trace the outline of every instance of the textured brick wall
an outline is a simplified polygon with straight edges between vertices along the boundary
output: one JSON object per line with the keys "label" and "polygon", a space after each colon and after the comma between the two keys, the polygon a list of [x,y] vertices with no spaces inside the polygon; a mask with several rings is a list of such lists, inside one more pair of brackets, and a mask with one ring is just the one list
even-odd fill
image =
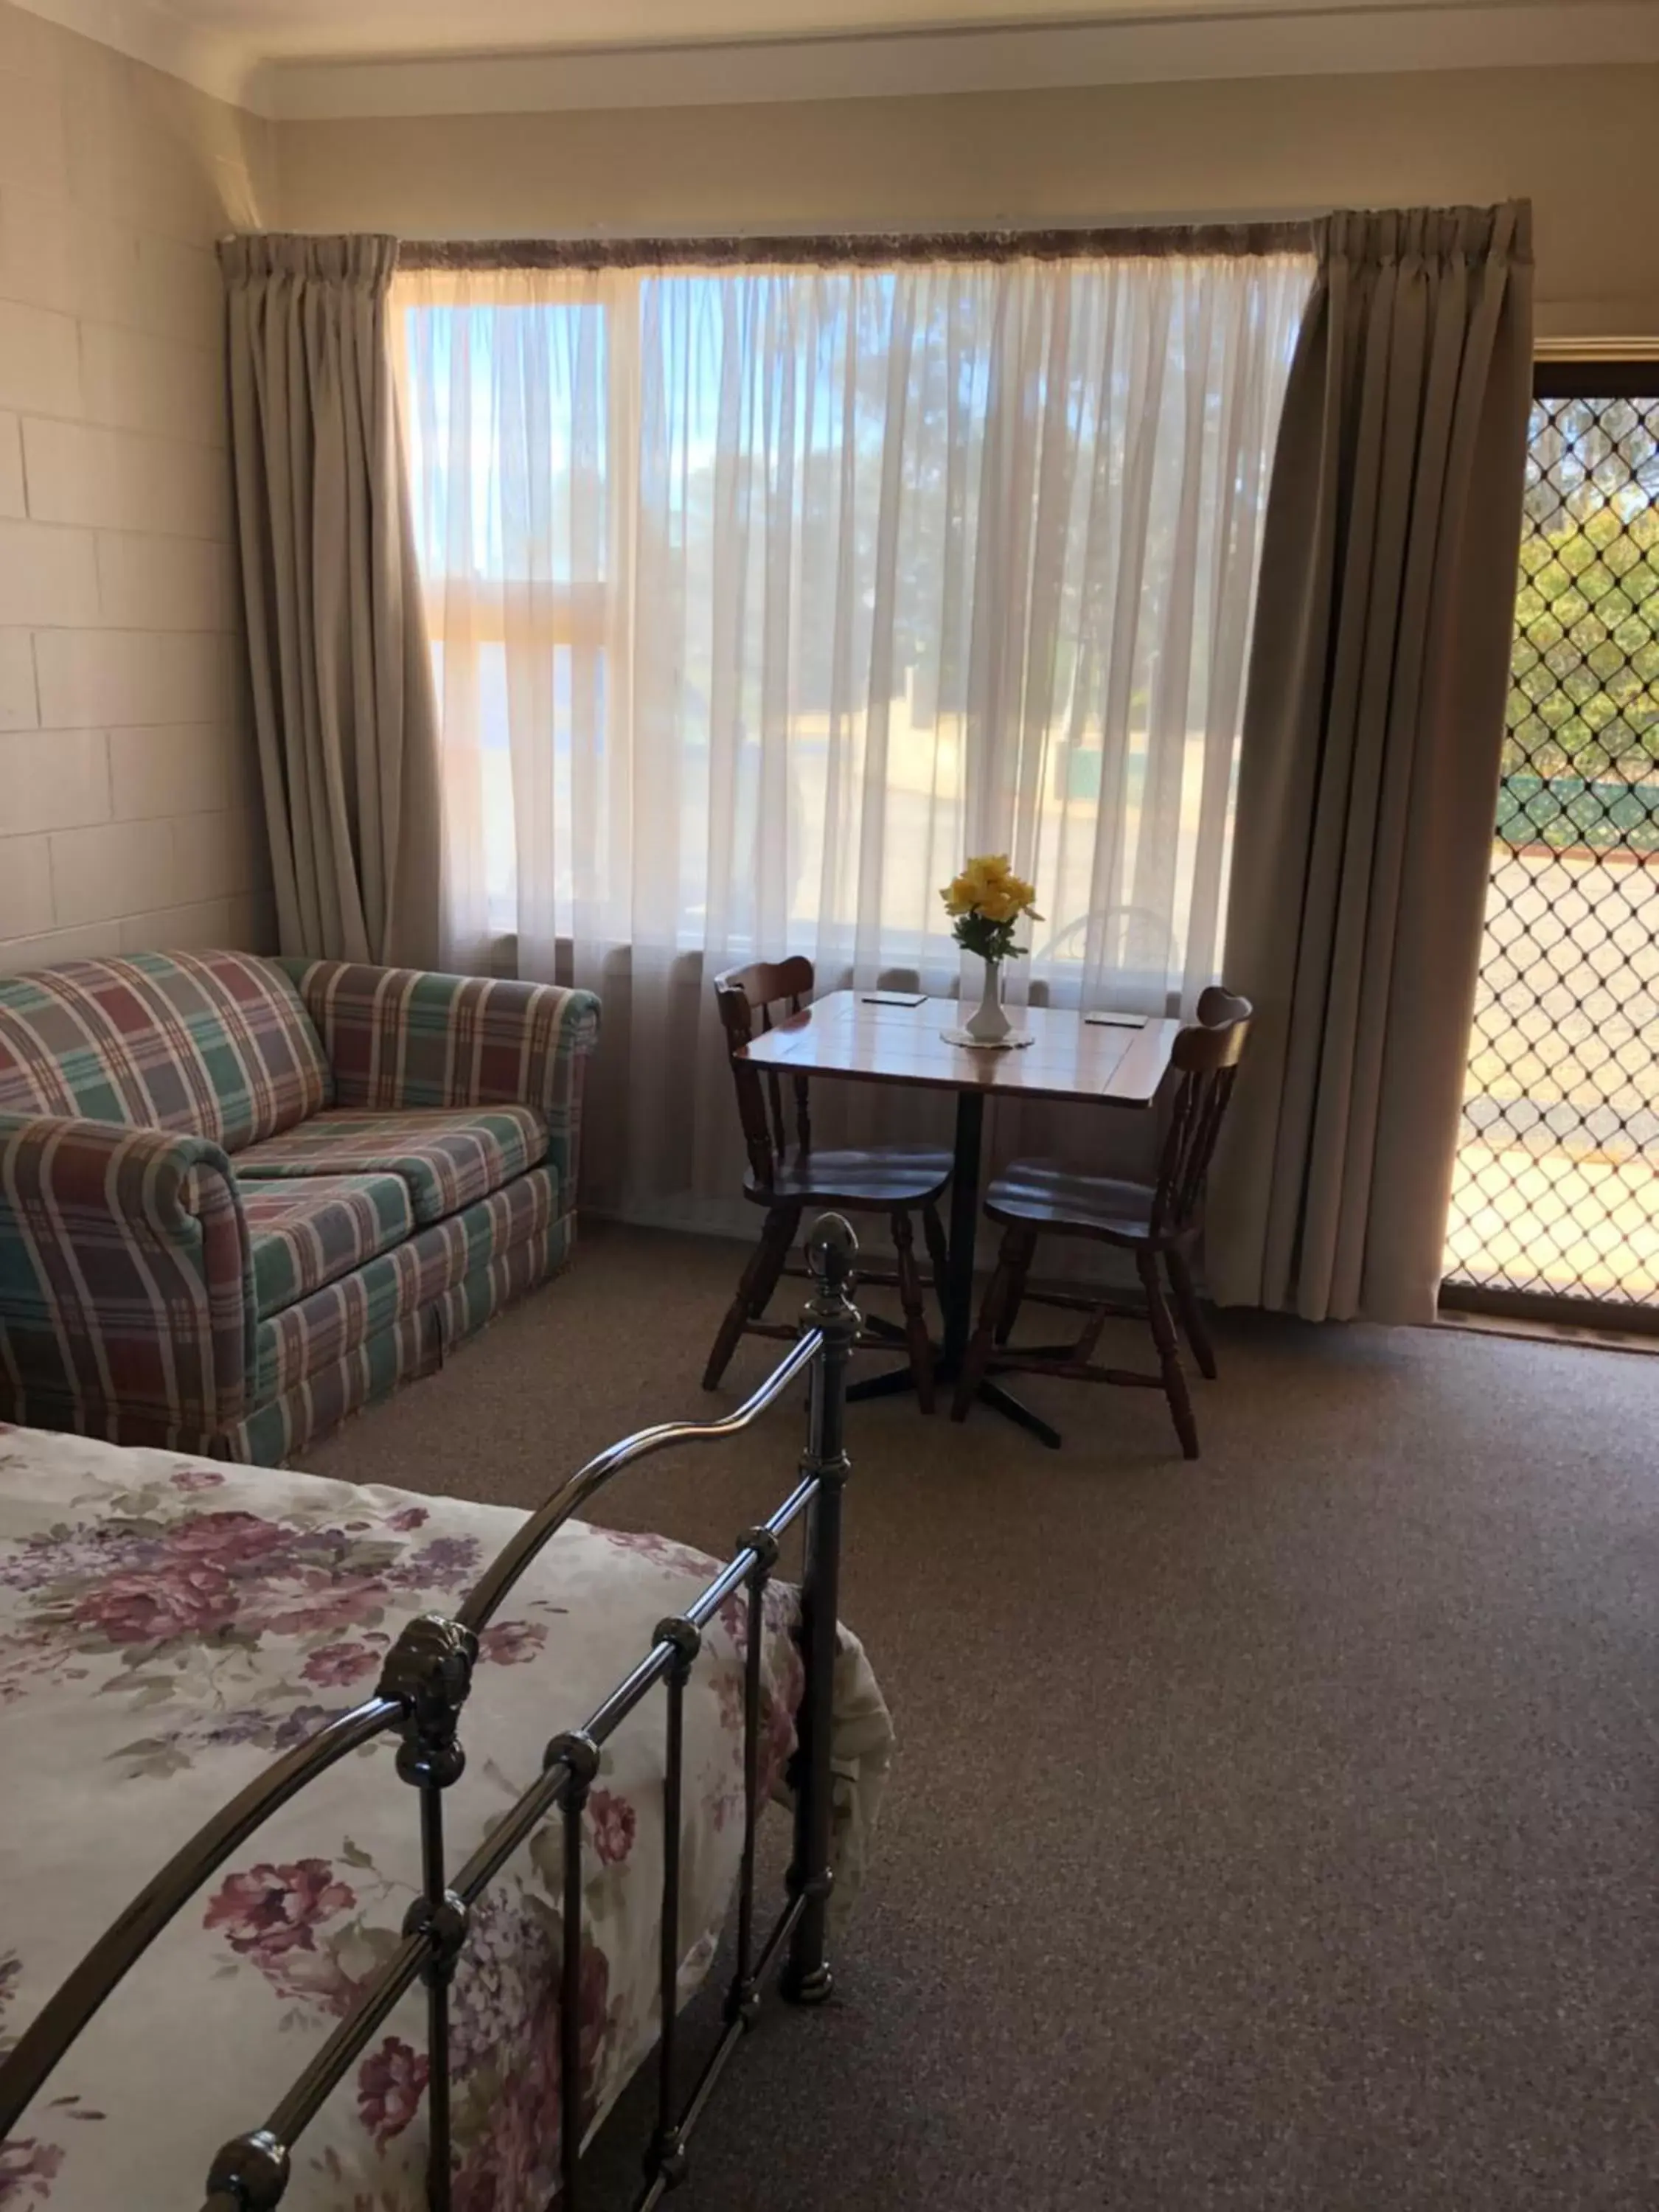
{"label": "textured brick wall", "polygon": [[266,127],[137,62],[0,3],[0,973],[79,954],[216,943],[261,947],[270,940],[269,901],[240,653],[215,237],[261,218]]}

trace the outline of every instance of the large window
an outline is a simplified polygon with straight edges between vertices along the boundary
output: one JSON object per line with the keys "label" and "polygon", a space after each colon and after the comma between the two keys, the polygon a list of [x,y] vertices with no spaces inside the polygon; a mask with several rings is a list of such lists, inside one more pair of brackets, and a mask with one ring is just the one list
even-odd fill
{"label": "large window", "polygon": [[626,941],[643,906],[680,939],[954,967],[934,892],[966,844],[1010,846],[1044,892],[1038,964],[1073,988],[1131,964],[1177,991],[1213,967],[1257,533],[1282,376],[1307,275],[1299,259],[1261,258],[835,269],[418,274],[400,280],[415,495],[441,681],[454,837],[475,847],[456,886],[463,931],[520,929],[526,903],[552,908],[562,935],[593,925]]}
{"label": "large window", "polygon": [[1300,254],[1170,255],[780,265],[409,271],[397,294],[416,527],[441,690],[449,957],[475,966],[510,935],[524,973],[574,973],[611,988],[625,960],[635,1024],[654,990],[747,957],[806,952],[826,981],[910,974],[934,990],[955,986],[960,964],[937,893],[966,850],[1006,850],[1041,892],[1030,982],[1060,1003],[1187,1006],[1219,966],[1237,738],[1263,510],[1283,386],[1312,266]]}

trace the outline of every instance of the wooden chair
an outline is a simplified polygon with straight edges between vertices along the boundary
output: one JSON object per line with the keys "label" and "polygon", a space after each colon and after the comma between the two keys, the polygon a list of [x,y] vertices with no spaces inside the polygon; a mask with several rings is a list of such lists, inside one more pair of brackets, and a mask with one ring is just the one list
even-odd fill
{"label": "wooden chair", "polygon": [[[1006,1226],[998,1260],[956,1388],[951,1419],[963,1419],[982,1379],[989,1373],[1018,1370],[1121,1385],[1162,1387],[1187,1458],[1198,1457],[1198,1437],[1171,1312],[1158,1273],[1162,1261],[1183,1330],[1202,1374],[1212,1380],[1217,1371],[1212,1343],[1196,1300],[1188,1260],[1201,1230],[1204,1185],[1253,1013],[1249,1001],[1213,986],[1200,997],[1197,1023],[1180,1030],[1170,1058],[1177,1079],[1155,1184],[1073,1173],[1045,1161],[1018,1161],[992,1184],[985,1201],[988,1216]],[[1026,1280],[1039,1240],[1044,1234],[1087,1238],[1133,1254],[1159,1361],[1156,1375],[1095,1365],[1093,1357],[1105,1319],[1133,1310],[1103,1294],[1030,1293],[1031,1302],[1083,1312],[1087,1317],[1074,1346],[1008,1349],[1007,1336],[1026,1294]]]}
{"label": "wooden chair", "polygon": [[780,1075],[738,1056],[756,1033],[805,1008],[812,995],[815,975],[810,960],[799,957],[727,971],[715,978],[714,991],[729,1051],[748,1161],[744,1194],[767,1212],[760,1239],[715,1339],[702,1379],[707,1390],[717,1387],[739,1340],[745,1334],[793,1340],[793,1325],[764,1320],[765,1310],[781,1275],[805,1272],[787,1264],[804,1210],[883,1213],[888,1218],[896,1251],[895,1272],[859,1267],[859,1281],[897,1286],[906,1323],[902,1333],[872,1319],[858,1340],[864,1346],[905,1341],[921,1411],[933,1410],[933,1356],[915,1250],[911,1212],[920,1212],[936,1291],[944,1277],[947,1248],[937,1203],[951,1176],[952,1156],[944,1150],[896,1147],[813,1151],[807,1079],[793,1077],[794,1140],[787,1131]]}

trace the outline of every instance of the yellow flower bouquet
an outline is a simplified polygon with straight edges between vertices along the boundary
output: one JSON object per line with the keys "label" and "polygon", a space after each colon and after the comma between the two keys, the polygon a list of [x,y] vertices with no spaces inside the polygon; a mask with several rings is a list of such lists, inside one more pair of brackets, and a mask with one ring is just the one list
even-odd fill
{"label": "yellow flower bouquet", "polygon": [[1012,872],[1007,854],[973,856],[939,895],[954,922],[953,937],[960,945],[992,964],[1022,955],[1024,949],[1014,943],[1015,927],[1023,917],[1040,922],[1043,918],[1035,908],[1036,888]]}

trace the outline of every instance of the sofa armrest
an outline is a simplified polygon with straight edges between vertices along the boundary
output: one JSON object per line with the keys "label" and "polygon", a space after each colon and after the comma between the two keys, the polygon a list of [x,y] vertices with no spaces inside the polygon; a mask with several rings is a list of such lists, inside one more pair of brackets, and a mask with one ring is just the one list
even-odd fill
{"label": "sofa armrest", "polygon": [[16,1421],[75,1428],[122,1442],[198,1449],[243,1413],[253,1364],[256,1316],[246,1224],[228,1160],[216,1143],[195,1136],[73,1118],[0,1115],[0,1327],[7,1354],[0,1363],[0,1403]]}
{"label": "sofa armrest", "polygon": [[293,975],[333,1069],[337,1104],[383,1110],[524,1104],[542,1111],[550,1126],[550,1154],[568,1203],[574,1200],[584,1064],[599,1036],[599,1001],[592,994],[555,986],[343,963],[290,960],[283,963]]}

